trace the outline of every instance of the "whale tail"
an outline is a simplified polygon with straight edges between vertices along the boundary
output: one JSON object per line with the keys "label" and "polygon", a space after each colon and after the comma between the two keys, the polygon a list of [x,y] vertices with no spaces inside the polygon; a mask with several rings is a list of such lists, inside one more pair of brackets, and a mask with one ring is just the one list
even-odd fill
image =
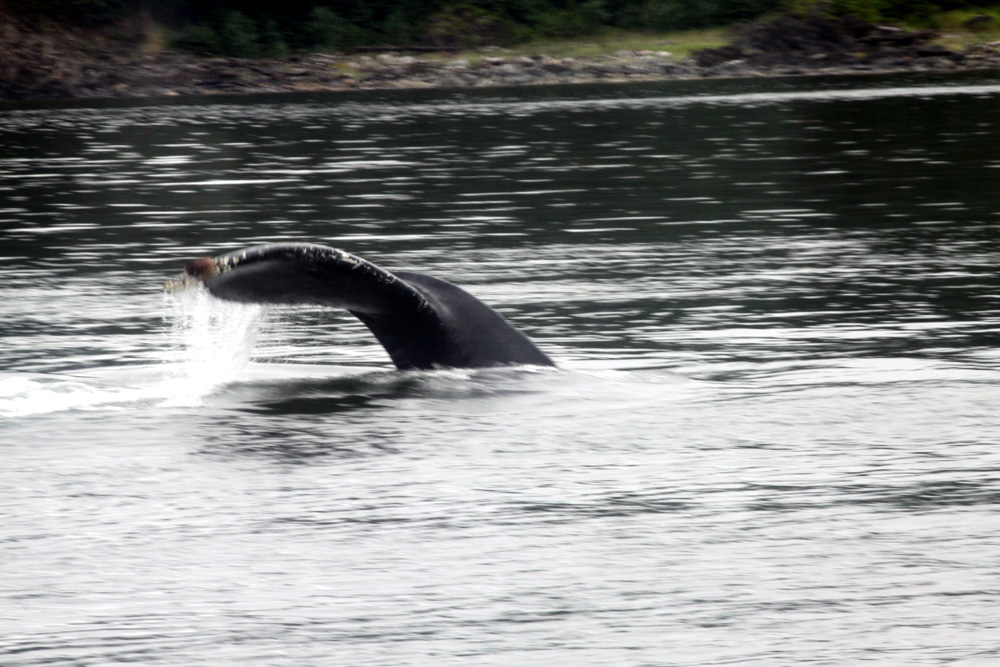
{"label": "whale tail", "polygon": [[475,368],[517,364],[554,366],[553,362],[524,334],[506,321],[501,315],[464,290],[444,280],[413,272],[392,273],[346,252],[321,245],[296,243],[267,245],[238,251],[212,258],[201,258],[188,264],[184,278],[167,282],[167,290],[178,290],[201,281],[214,296],[231,301],[270,304],[315,304],[344,308],[357,317],[374,334],[398,369]]}

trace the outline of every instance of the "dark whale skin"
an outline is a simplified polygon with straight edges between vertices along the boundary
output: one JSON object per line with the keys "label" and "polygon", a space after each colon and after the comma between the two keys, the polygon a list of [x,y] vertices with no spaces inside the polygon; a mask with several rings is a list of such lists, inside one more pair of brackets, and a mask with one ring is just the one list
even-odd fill
{"label": "dark whale skin", "polygon": [[300,243],[286,243],[254,247],[211,258],[201,258],[188,263],[185,279],[168,283],[170,289],[200,281],[215,297],[236,302],[271,304],[317,304],[346,309],[364,323],[383,346],[398,369],[402,370],[444,368],[480,368],[507,365],[556,365],[530,339],[491,308],[461,288],[446,281],[419,273],[388,271],[342,250],[320,245]]}

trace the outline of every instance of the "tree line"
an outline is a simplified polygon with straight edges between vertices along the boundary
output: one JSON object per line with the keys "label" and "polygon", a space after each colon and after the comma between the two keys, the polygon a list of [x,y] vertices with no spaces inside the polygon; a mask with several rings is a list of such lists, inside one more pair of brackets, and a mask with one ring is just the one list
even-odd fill
{"label": "tree line", "polygon": [[535,39],[586,36],[611,27],[656,32],[712,27],[753,19],[777,10],[822,11],[835,15],[854,14],[869,20],[917,18],[945,10],[967,8],[978,3],[959,0],[699,0],[447,0],[256,0],[6,0],[12,10],[76,24],[96,26],[121,20],[126,16],[142,14],[174,30],[174,46],[208,54],[254,57],[280,56],[296,50],[348,51],[370,45],[421,46],[452,49],[511,44]]}

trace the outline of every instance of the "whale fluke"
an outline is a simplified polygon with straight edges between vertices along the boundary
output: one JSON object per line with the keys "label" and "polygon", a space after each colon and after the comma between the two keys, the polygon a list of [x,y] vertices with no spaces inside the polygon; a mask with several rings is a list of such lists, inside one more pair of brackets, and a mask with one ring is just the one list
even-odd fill
{"label": "whale fluke", "polygon": [[239,302],[273,304],[316,304],[344,308],[358,318],[376,336],[398,369],[473,368],[520,364],[554,366],[552,360],[494,310],[454,284],[430,276],[409,272],[390,272],[342,250],[314,244],[292,243],[260,246],[215,257],[197,259],[187,264],[184,277],[167,282],[167,290],[178,290],[200,282],[217,298]]}

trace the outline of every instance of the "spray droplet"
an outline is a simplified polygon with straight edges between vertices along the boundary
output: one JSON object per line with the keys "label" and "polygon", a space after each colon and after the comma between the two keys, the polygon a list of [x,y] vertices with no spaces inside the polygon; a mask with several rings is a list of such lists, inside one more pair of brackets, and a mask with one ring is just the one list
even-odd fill
{"label": "spray droplet", "polygon": [[173,353],[171,361],[177,362],[176,376],[180,390],[179,400],[205,396],[220,386],[240,379],[250,362],[262,319],[262,308],[258,305],[227,302],[213,298],[204,288],[188,290],[174,295],[170,299],[173,305],[173,326],[171,332]]}

